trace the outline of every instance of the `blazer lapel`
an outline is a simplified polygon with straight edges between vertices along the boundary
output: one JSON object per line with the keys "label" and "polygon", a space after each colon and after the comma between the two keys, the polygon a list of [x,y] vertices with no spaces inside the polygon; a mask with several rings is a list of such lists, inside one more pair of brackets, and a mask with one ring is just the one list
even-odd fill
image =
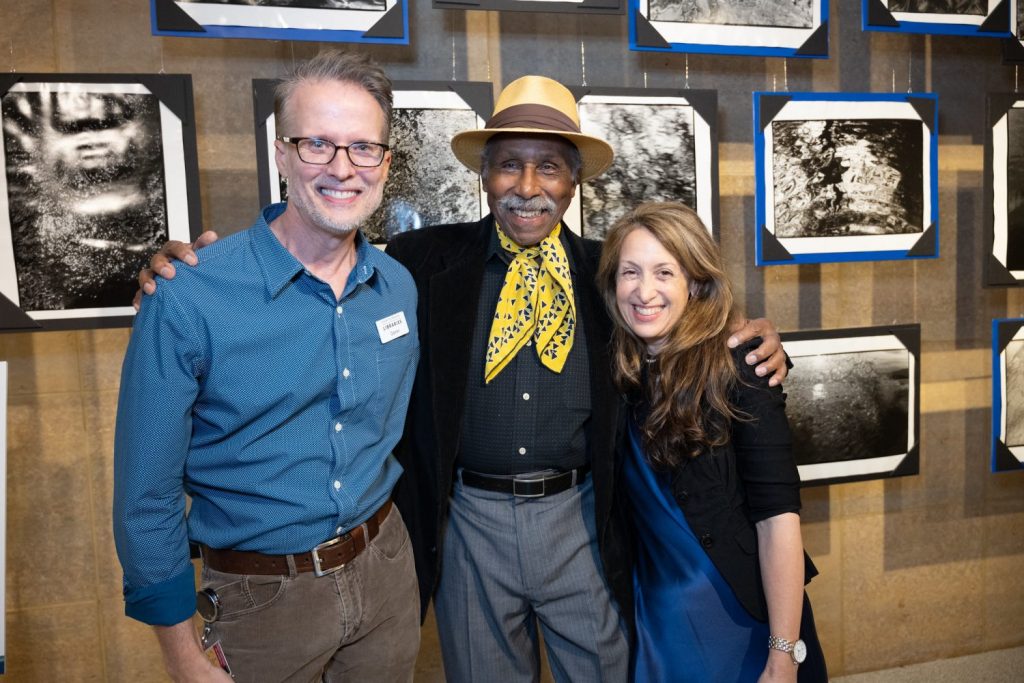
{"label": "blazer lapel", "polygon": [[493,229],[493,220],[490,216],[480,221],[465,248],[458,250],[430,280],[430,307],[429,352],[435,426],[440,457],[438,464],[442,471],[450,470],[457,453],[463,412],[474,328],[485,264],[486,249],[489,242],[489,231]]}

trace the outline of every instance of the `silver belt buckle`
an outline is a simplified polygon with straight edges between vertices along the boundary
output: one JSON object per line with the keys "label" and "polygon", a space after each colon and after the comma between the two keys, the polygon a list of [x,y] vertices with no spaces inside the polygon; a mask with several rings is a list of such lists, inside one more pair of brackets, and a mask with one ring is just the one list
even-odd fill
{"label": "silver belt buckle", "polygon": [[313,569],[315,577],[322,577],[336,572],[344,567],[346,563],[342,563],[335,567],[330,568],[326,570],[322,570],[321,559],[317,551],[329,548],[344,541],[349,534],[336,537],[318,545],[310,551],[313,562]]}
{"label": "silver belt buckle", "polygon": [[[512,478],[513,488],[513,496],[524,498],[536,498],[543,497],[545,494],[547,477],[539,477],[541,478],[529,479]],[[533,484],[537,482],[541,482],[541,493],[522,493],[517,491],[517,484]]]}

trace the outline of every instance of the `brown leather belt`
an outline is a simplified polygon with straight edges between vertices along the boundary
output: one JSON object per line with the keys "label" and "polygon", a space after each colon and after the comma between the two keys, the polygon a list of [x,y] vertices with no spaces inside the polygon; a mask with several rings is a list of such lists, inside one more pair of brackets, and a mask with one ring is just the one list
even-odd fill
{"label": "brown leather belt", "polygon": [[[343,535],[325,542],[308,552],[292,555],[296,570],[300,572],[313,572],[319,577],[342,568],[357,557],[379,533],[380,526],[391,511],[392,503],[390,499],[362,524]],[[201,552],[204,563],[212,569],[230,574],[269,575],[289,575],[288,555],[268,555],[256,552],[225,549],[214,549],[202,544]]]}

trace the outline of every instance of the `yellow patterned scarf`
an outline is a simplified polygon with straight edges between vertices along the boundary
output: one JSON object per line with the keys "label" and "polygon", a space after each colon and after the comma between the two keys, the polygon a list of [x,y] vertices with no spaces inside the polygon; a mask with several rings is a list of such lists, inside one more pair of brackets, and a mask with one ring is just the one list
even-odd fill
{"label": "yellow patterned scarf", "polygon": [[560,223],[537,246],[521,247],[508,238],[496,225],[498,238],[502,248],[514,256],[507,270],[490,331],[485,363],[485,382],[489,383],[501,372],[529,340],[533,339],[542,365],[559,374],[572,347],[576,322],[575,303],[568,259],[559,239],[561,227]]}

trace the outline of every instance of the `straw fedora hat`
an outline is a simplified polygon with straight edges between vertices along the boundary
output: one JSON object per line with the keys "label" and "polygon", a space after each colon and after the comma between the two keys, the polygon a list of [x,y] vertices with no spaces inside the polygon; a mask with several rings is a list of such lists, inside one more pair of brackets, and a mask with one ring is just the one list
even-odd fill
{"label": "straw fedora hat", "polygon": [[582,161],[580,181],[584,182],[601,174],[612,164],[614,154],[610,145],[601,139],[582,133],[575,98],[567,88],[550,78],[530,75],[520,78],[507,85],[499,96],[492,115],[484,128],[458,132],[451,141],[452,149],[458,161],[479,174],[481,163],[481,153],[488,139],[497,134],[518,133],[530,135],[553,134],[567,139],[579,150]]}

